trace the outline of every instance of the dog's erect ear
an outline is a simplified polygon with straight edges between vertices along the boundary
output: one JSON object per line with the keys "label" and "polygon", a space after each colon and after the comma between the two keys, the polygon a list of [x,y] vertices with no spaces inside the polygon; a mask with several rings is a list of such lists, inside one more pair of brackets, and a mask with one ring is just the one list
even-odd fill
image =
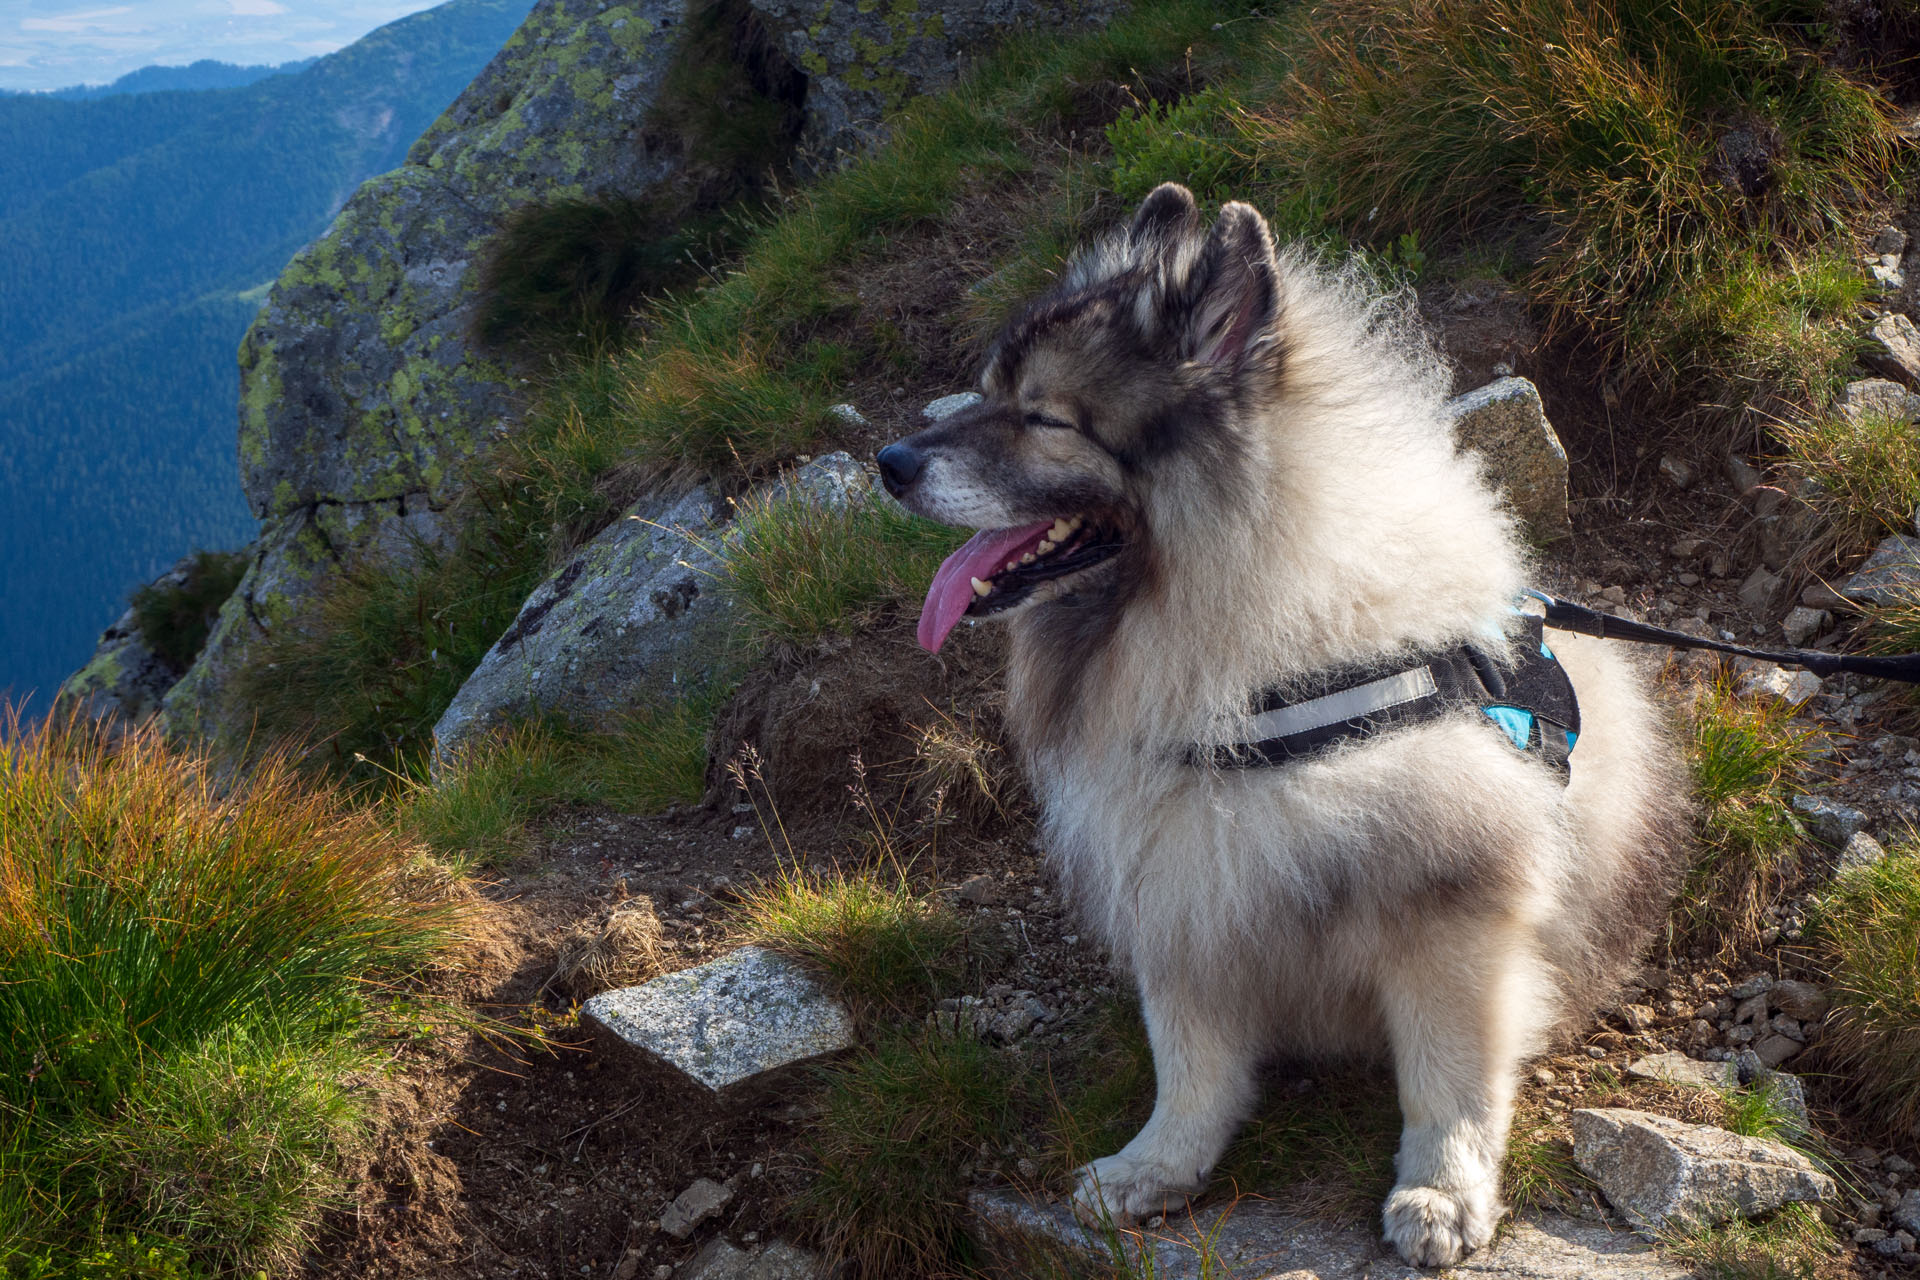
{"label": "dog's erect ear", "polygon": [[1191,192],[1180,184],[1170,182],[1159,185],[1144,198],[1127,233],[1129,243],[1135,250],[1162,252],[1196,230],[1199,222],[1199,212]]}
{"label": "dog's erect ear", "polygon": [[1193,359],[1207,364],[1235,363],[1270,327],[1278,311],[1277,273],[1272,238],[1263,217],[1249,205],[1234,201],[1224,206],[1203,247],[1192,280],[1192,301],[1189,315],[1187,349]]}

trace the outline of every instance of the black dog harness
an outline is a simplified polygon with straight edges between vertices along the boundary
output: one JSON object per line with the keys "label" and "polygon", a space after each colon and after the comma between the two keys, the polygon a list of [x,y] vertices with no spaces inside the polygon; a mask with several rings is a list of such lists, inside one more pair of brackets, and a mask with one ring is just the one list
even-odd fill
{"label": "black dog harness", "polygon": [[1473,644],[1433,653],[1408,666],[1403,658],[1387,665],[1341,669],[1306,683],[1259,694],[1241,735],[1228,742],[1192,749],[1193,762],[1228,767],[1273,766],[1306,757],[1347,738],[1365,738],[1395,727],[1426,721],[1467,708],[1477,709],[1493,722],[1519,751],[1537,754],[1566,781],[1580,726],[1578,705],[1570,679],[1545,643],[1541,617],[1523,614],[1511,664],[1503,664]]}

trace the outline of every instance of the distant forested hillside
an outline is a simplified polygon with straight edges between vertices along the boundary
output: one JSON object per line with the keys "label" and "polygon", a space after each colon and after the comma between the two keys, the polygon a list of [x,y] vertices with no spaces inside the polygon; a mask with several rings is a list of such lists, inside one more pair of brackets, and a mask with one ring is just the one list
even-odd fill
{"label": "distant forested hillside", "polygon": [[242,66],[205,58],[183,66],[153,66],[141,68],[104,85],[83,85],[50,91],[48,97],[71,100],[84,100],[116,95],[170,91],[220,89],[244,86],[274,75],[293,74],[318,60],[310,58],[278,65]]}
{"label": "distant forested hillside", "polygon": [[319,234],[361,180],[399,165],[410,143],[471,80],[523,19],[533,0],[454,0],[388,25],[299,71],[224,89],[124,94],[74,100],[45,95],[0,96],[0,577],[0,693],[38,690],[37,703],[86,659],[99,632],[117,616],[127,591],[196,546],[239,546],[254,532],[239,489],[236,457],[237,347],[263,291],[297,249]]}

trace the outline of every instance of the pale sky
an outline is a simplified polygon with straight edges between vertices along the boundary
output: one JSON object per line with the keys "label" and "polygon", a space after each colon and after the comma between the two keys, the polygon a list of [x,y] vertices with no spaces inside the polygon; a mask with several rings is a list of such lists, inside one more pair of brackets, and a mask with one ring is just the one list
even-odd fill
{"label": "pale sky", "polygon": [[130,71],[153,64],[183,65],[206,57],[237,64],[276,64],[331,52],[387,22],[434,5],[437,0],[47,0],[0,0],[0,89],[44,89],[109,82]]}

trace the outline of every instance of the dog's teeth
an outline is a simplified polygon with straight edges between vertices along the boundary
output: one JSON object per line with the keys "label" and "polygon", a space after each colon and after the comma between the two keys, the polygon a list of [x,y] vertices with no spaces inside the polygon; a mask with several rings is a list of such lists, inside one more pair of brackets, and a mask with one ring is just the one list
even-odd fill
{"label": "dog's teeth", "polygon": [[991,584],[977,577],[971,577],[972,588],[976,595],[983,597],[989,594],[992,590]]}
{"label": "dog's teeth", "polygon": [[1040,555],[1044,555],[1052,552],[1055,548],[1055,542],[1043,539],[1035,548],[1035,554]]}
{"label": "dog's teeth", "polygon": [[1077,515],[1067,521],[1068,532],[1076,531],[1081,527],[1084,521],[1084,517]]}
{"label": "dog's teeth", "polygon": [[1008,560],[1004,566],[1005,570],[1014,570],[1020,562],[1015,560]]}
{"label": "dog's teeth", "polygon": [[1035,558],[1034,554],[1030,552],[1022,555],[1019,562],[1021,564],[1031,564]]}
{"label": "dog's teeth", "polygon": [[1074,528],[1064,519],[1056,519],[1047,536],[1054,543],[1064,542]]}

